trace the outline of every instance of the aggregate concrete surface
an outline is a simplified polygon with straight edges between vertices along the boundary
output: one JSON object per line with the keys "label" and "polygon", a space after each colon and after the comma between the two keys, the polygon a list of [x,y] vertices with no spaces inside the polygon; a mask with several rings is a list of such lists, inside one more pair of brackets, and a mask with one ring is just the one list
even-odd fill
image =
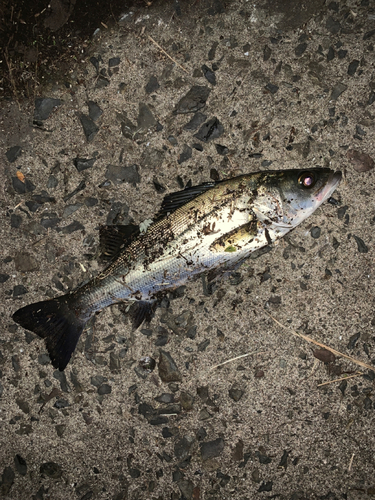
{"label": "aggregate concrete surface", "polygon": [[[72,68],[69,78],[41,86],[32,101],[2,101],[0,123],[2,192],[1,256],[0,421],[0,497],[7,499],[264,499],[365,499],[375,497],[375,373],[342,357],[330,355],[293,334],[293,330],[375,367],[374,264],[374,143],[375,89],[374,68],[375,6],[371,1],[313,2],[257,0],[158,2],[122,14],[115,29],[97,31],[90,49]],[[105,265],[98,260],[99,225],[146,221],[156,213],[165,194],[192,184],[258,170],[319,167],[344,171],[344,179],[332,199],[278,244],[248,260],[234,275],[210,288],[199,279],[165,298],[151,323],[133,333],[129,321],[118,306],[105,309],[86,329],[65,372],[52,368],[42,340],[13,323],[11,316],[21,306],[71,290],[98,272]]]}

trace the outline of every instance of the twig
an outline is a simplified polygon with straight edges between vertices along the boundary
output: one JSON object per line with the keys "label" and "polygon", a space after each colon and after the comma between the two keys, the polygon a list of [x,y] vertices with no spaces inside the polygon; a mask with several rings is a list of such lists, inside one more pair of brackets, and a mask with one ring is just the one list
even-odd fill
{"label": "twig", "polygon": [[253,352],[248,353],[241,355],[238,356],[225,361],[225,362],[220,363],[210,368],[206,373],[213,370],[217,368],[225,365],[231,362],[250,356],[254,354],[263,354],[264,352],[253,351]]}
{"label": "twig", "polygon": [[8,68],[9,74],[9,76],[17,104],[20,111],[21,108],[18,97],[17,88],[13,77],[11,65],[10,64],[7,55],[7,48],[5,52],[4,50],[4,57]]}
{"label": "twig", "polygon": [[319,384],[318,383],[318,387],[333,383],[338,382],[345,380],[363,375],[363,373],[361,372],[356,372],[356,373],[351,375],[336,379]]}
{"label": "twig", "polygon": [[331,352],[337,356],[346,358],[354,363],[374,372],[375,372],[375,368],[365,363],[350,356],[340,352],[326,345],[315,340],[308,336],[294,331],[290,329],[281,323],[275,318],[263,309],[263,312],[267,315],[277,324],[284,329],[288,331],[294,335],[303,339],[309,342],[319,346]]}
{"label": "twig", "polygon": [[189,74],[187,70],[182,66],[165,51],[151,36],[148,36],[149,40],[156,45],[159,49],[161,51],[172,61],[178,66],[185,72],[188,74]]}
{"label": "twig", "polygon": [[353,453],[350,460],[348,468],[348,472],[352,471],[351,470],[351,466],[352,468],[353,461],[355,454]]}

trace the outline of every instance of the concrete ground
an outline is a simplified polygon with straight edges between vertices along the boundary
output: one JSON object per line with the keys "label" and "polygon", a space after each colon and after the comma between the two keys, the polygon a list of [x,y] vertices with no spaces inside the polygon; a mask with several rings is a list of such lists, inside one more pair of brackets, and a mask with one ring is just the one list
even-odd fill
{"label": "concrete ground", "polygon": [[[59,101],[2,101],[0,111],[1,171],[2,179],[0,389],[0,497],[8,499],[202,499],[368,499],[375,496],[375,373],[342,357],[330,355],[291,333],[295,330],[375,368],[374,263],[374,200],[375,4],[370,1],[242,1],[201,0],[188,2],[156,3],[123,13],[115,29],[98,31],[87,54],[71,66],[70,74],[37,86],[35,98],[51,98]],[[214,179],[266,169],[319,167],[342,170],[345,176],[331,203],[327,203],[270,251],[253,257],[237,273],[211,290],[200,279],[166,299],[150,324],[133,333],[129,322],[118,307],[107,308],[84,333],[72,360],[62,374],[51,366],[42,340],[17,326],[10,317],[18,308],[76,287],[103,267],[97,260],[100,224],[140,222],[153,217],[166,193]],[[170,382],[160,372],[160,359],[168,360],[168,352],[177,366],[169,366]],[[194,136],[210,120],[211,131],[206,142]],[[180,100],[196,85],[203,88],[187,103]]]}

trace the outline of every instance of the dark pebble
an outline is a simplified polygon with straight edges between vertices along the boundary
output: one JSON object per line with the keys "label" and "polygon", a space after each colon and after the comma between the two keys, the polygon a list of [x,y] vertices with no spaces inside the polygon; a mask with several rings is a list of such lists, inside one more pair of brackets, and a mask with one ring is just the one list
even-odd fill
{"label": "dark pebble", "polygon": [[194,398],[192,395],[187,392],[183,391],[181,391],[180,398],[180,402],[182,409],[186,411],[190,411],[193,408]]}
{"label": "dark pebble", "polygon": [[85,197],[84,204],[89,208],[97,205],[98,203],[98,199],[96,198],[91,197],[87,197],[86,199]]}
{"label": "dark pebble", "polygon": [[47,119],[50,115],[55,107],[60,106],[62,102],[58,99],[48,98],[35,98],[34,120],[37,121],[42,121]]}
{"label": "dark pebble", "polygon": [[279,464],[278,466],[279,468],[283,467],[286,471],[288,463],[288,458],[289,452],[285,450],[284,451]]}
{"label": "dark pebble", "polygon": [[62,228],[57,228],[57,231],[62,233],[63,234],[71,234],[76,231],[85,229],[83,225],[79,222],[78,221],[74,221],[70,224]]}
{"label": "dark pebble", "polygon": [[369,250],[367,246],[361,238],[355,235],[353,235],[353,237],[355,240],[357,244],[358,252],[361,253],[368,253]]}
{"label": "dark pebble", "polygon": [[265,87],[271,94],[275,94],[279,89],[280,88],[276,85],[269,82]]}
{"label": "dark pebble", "polygon": [[168,393],[164,393],[159,396],[155,397],[155,401],[166,404],[171,403],[173,403],[175,398],[173,394]]}
{"label": "dark pebble", "polygon": [[193,496],[194,489],[194,485],[192,481],[188,479],[183,479],[177,482],[177,484],[182,494],[182,498],[184,498],[187,500],[191,500]]}
{"label": "dark pebble", "polygon": [[45,366],[50,364],[51,360],[48,354],[47,353],[43,353],[43,354],[38,355],[38,363]]}
{"label": "dark pebble", "polygon": [[215,440],[203,443],[200,443],[200,448],[202,459],[203,460],[205,460],[219,456],[222,452],[224,448],[224,441],[222,438],[218,438]]}
{"label": "dark pebble", "polygon": [[272,491],[273,482],[272,481],[266,482],[263,481],[258,490],[258,492],[267,492]]}
{"label": "dark pebble", "polygon": [[373,36],[375,35],[375,28],[371,30],[366,32],[363,37],[363,40],[367,40]]}
{"label": "dark pebble", "polygon": [[311,237],[315,239],[318,239],[320,237],[321,233],[321,228],[317,226],[314,226],[310,231]]}
{"label": "dark pebble", "polygon": [[344,59],[346,56],[348,52],[347,50],[340,49],[338,52],[338,58],[340,59]]}
{"label": "dark pebble", "polygon": [[22,148],[19,146],[13,146],[6,151],[6,156],[9,162],[12,163],[20,156],[22,152]]}
{"label": "dark pebble", "polygon": [[336,358],[334,354],[326,349],[322,348],[318,349],[315,349],[313,352],[314,357],[321,361],[325,363],[329,363],[334,362]]}
{"label": "dark pebble", "polygon": [[15,465],[17,472],[24,476],[25,475],[27,474],[27,465],[25,459],[23,458],[18,454],[17,454],[14,459]]}
{"label": "dark pebble", "polygon": [[141,133],[145,133],[151,128],[155,127],[157,123],[155,118],[152,112],[149,107],[145,104],[141,102],[139,104],[139,113],[137,118],[138,132]]}
{"label": "dark pebble", "polygon": [[69,217],[71,215],[82,207],[84,205],[81,203],[77,203],[75,204],[67,205],[64,209],[62,217],[65,218]]}
{"label": "dark pebble", "polygon": [[348,72],[347,72],[349,76],[353,76],[355,73],[359,65],[359,61],[358,60],[354,60],[349,64],[348,68]]}
{"label": "dark pebble", "polygon": [[241,399],[244,393],[245,392],[241,389],[237,387],[234,386],[229,389],[229,394],[230,398],[237,402]]}
{"label": "dark pebble", "polygon": [[13,289],[13,298],[15,298],[25,294],[28,293],[28,289],[23,285],[15,285]]}
{"label": "dark pebble", "polygon": [[185,96],[181,98],[181,99],[176,106],[174,112],[175,114],[179,114],[194,113],[204,107],[208,98],[210,93],[210,89],[205,86],[193,86]]}
{"label": "dark pebble", "polygon": [[43,463],[40,467],[40,474],[44,476],[47,476],[54,479],[58,479],[61,478],[62,474],[62,467],[58,464],[54,462],[45,462],[47,463]]}
{"label": "dark pebble", "polygon": [[111,68],[119,65],[121,60],[120,59],[119,57],[112,57],[114,58],[110,58],[108,62],[108,66]]}
{"label": "dark pebble", "polygon": [[155,369],[156,363],[155,359],[152,358],[148,356],[143,356],[139,361],[139,367],[144,371],[148,373],[150,373]]}
{"label": "dark pebble", "polygon": [[146,93],[150,94],[154,92],[159,89],[160,86],[156,77],[155,76],[151,76],[145,88]]}
{"label": "dark pebble", "polygon": [[5,283],[10,277],[10,275],[6,274],[0,274],[0,284]]}
{"label": "dark pebble", "polygon": [[189,146],[185,144],[183,147],[183,150],[180,155],[178,159],[178,164],[181,164],[191,158],[192,154],[192,148]]}
{"label": "dark pebble", "polygon": [[213,85],[216,85],[216,76],[213,70],[212,70],[206,65],[202,65],[201,69],[202,69],[204,76],[207,80],[207,81]]}
{"label": "dark pebble", "polygon": [[89,116],[93,121],[97,121],[103,113],[103,111],[96,102],[92,101],[88,101],[87,104],[88,106]]}
{"label": "dark pebble", "polygon": [[135,468],[130,468],[129,470],[129,474],[132,478],[136,478],[140,477],[141,473],[141,471],[139,469]]}
{"label": "dark pebble", "polygon": [[98,388],[99,387],[105,382],[107,381],[107,378],[103,376],[99,375],[94,375],[96,376],[91,377],[90,381],[92,385],[93,385]]}
{"label": "dark pebble", "polygon": [[101,395],[110,394],[112,392],[112,388],[111,386],[107,384],[102,384],[97,390],[98,394]]}
{"label": "dark pebble", "polygon": [[173,136],[168,136],[167,140],[169,141],[171,145],[176,146],[177,146],[178,143],[175,137]]}
{"label": "dark pebble", "polygon": [[344,216],[346,212],[349,207],[346,205],[341,207],[337,210],[338,219],[343,219]]}
{"label": "dark pebble", "polygon": [[40,207],[42,205],[32,200],[28,201],[26,201],[25,204],[30,211],[30,212],[36,212]]}
{"label": "dark pebble", "polygon": [[368,105],[370,105],[374,103],[375,101],[375,92],[373,91],[371,91],[371,92],[368,99],[367,104]]}
{"label": "dark pebble", "polygon": [[19,228],[22,222],[22,217],[19,215],[12,213],[10,219],[10,224],[12,228]]}
{"label": "dark pebble", "polygon": [[347,86],[345,84],[341,83],[337,83],[334,87],[331,94],[330,99],[332,100],[336,100],[340,97],[343,92],[347,90]]}
{"label": "dark pebble", "polygon": [[100,75],[96,82],[95,87],[95,88],[99,89],[107,87],[110,83],[109,79],[108,79],[102,75]]}
{"label": "dark pebble", "polygon": [[193,145],[192,143],[192,147],[198,151],[201,152],[203,151],[203,147],[202,145],[198,143],[194,143]]}
{"label": "dark pebble", "polygon": [[327,61],[329,61],[333,60],[335,56],[335,52],[332,46],[330,46],[327,55]]}
{"label": "dark pebble", "polygon": [[155,177],[153,180],[153,184],[155,188],[155,190],[159,193],[164,193],[166,190],[165,186],[163,186]]}
{"label": "dark pebble", "polygon": [[50,228],[54,228],[58,225],[61,220],[61,219],[56,217],[53,217],[49,218],[42,218],[40,223],[41,223],[42,226],[47,229]]}
{"label": "dark pebble", "polygon": [[347,382],[348,381],[345,380],[341,381],[341,382],[338,387],[344,397],[345,394],[345,391],[347,387]]}
{"label": "dark pebble", "polygon": [[118,166],[114,165],[109,165],[105,174],[106,179],[111,180],[113,183],[118,184],[123,182],[127,182],[135,185],[140,182],[141,178],[138,170],[138,166],[134,165],[127,167]]}
{"label": "dark pebble", "polygon": [[91,58],[90,56],[90,61],[98,73],[99,71],[99,61],[96,57],[92,56]]}
{"label": "dark pebble", "polygon": [[337,249],[340,245],[339,241],[334,237],[333,236],[332,245],[335,250],[337,250]]}
{"label": "dark pebble", "polygon": [[260,464],[264,464],[262,465],[268,464],[272,462],[272,458],[258,451],[256,451],[255,454],[258,457]]}
{"label": "dark pebble", "polygon": [[298,58],[299,57],[305,52],[307,47],[307,43],[300,43],[295,49],[295,54]]}
{"label": "dark pebble", "polygon": [[195,438],[191,436],[188,435],[177,441],[174,447],[174,451],[175,455],[178,460],[185,460],[188,456],[190,452],[190,450],[193,445],[195,441]]}
{"label": "dark pebble", "polygon": [[163,425],[168,423],[169,421],[168,417],[164,416],[157,416],[155,417],[150,419],[149,421],[150,425]]}
{"label": "dark pebble", "polygon": [[78,171],[79,172],[80,172],[89,168],[92,168],[96,160],[96,158],[89,159],[85,158],[78,158],[78,157],[74,159],[73,162]]}
{"label": "dark pebble", "polygon": [[200,352],[204,352],[210,343],[210,339],[207,339],[198,344],[198,351]]}
{"label": "dark pebble", "polygon": [[183,127],[185,130],[189,130],[193,131],[197,129],[206,120],[207,117],[208,116],[200,112],[198,112],[194,114],[194,115],[188,123]]}
{"label": "dark pebble", "polygon": [[333,34],[337,34],[340,30],[341,29],[341,25],[339,21],[334,20],[332,16],[329,16],[326,22],[326,27],[329,32]]}
{"label": "dark pebble", "polygon": [[4,468],[1,479],[0,486],[0,495],[4,495],[4,496],[8,495],[9,492],[14,482],[15,476],[15,474],[12,468],[8,466]]}
{"label": "dark pebble", "polygon": [[368,154],[359,152],[358,150],[349,149],[346,155],[349,160],[353,166],[354,170],[361,173],[366,172],[373,169],[375,165],[374,161]]}
{"label": "dark pebble", "polygon": [[195,137],[203,142],[209,142],[220,137],[224,132],[223,126],[219,120],[215,117],[203,124],[199,130],[194,136]]}
{"label": "dark pebble", "polygon": [[348,349],[353,350],[355,347],[360,337],[360,332],[358,332],[350,337],[349,339],[348,346],[347,344]]}
{"label": "dark pebble", "polygon": [[215,144],[216,150],[219,155],[227,155],[229,151],[227,147],[219,144]]}
{"label": "dark pebble", "polygon": [[63,399],[59,399],[54,403],[54,407],[58,409],[61,409],[66,408],[70,406],[70,404],[67,400]]}
{"label": "dark pebble", "polygon": [[165,351],[161,350],[160,353],[158,368],[160,377],[163,382],[177,382],[183,380],[177,366],[169,353]]}
{"label": "dark pebble", "polygon": [[268,61],[270,58],[272,53],[271,49],[267,46],[265,46],[263,50],[263,61]]}
{"label": "dark pebble", "polygon": [[95,135],[98,133],[99,129],[95,123],[89,116],[82,114],[79,115],[79,116],[87,141],[90,142],[94,139]]}
{"label": "dark pebble", "polygon": [[61,390],[66,393],[70,392],[70,388],[66,378],[65,372],[61,372],[60,370],[55,370],[53,373],[54,378],[59,381]]}
{"label": "dark pebble", "polygon": [[25,179],[25,182],[23,182],[17,177],[12,177],[12,185],[17,194],[22,194],[26,194],[24,193],[35,191],[36,187],[29,179]]}

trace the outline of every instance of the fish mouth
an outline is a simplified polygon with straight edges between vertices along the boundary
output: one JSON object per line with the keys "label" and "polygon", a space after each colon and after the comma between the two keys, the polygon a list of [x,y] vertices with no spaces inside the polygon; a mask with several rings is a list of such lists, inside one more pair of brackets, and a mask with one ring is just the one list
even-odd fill
{"label": "fish mouth", "polygon": [[335,190],[339,184],[342,178],[342,174],[339,170],[338,172],[332,172],[329,177],[325,185],[320,189],[316,195],[316,198],[319,203],[323,203],[326,199],[330,197],[331,195]]}

